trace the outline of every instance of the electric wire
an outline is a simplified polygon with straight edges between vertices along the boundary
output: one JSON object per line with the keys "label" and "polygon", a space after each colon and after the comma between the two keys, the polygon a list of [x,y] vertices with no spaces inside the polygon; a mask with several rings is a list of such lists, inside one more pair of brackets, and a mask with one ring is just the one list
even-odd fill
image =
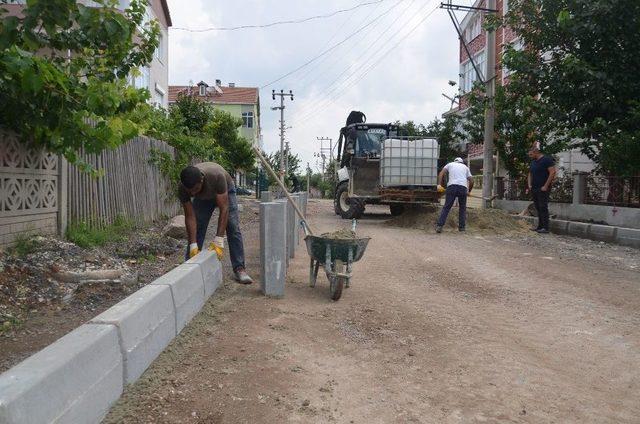
{"label": "electric wire", "polygon": [[183,31],[195,33],[209,32],[212,31],[232,31],[246,29],[251,29],[268,28],[281,25],[298,24],[319,19],[325,19],[363,7],[384,2],[385,0],[376,0],[358,4],[350,8],[338,10],[330,13],[292,20],[280,21],[272,22],[268,24],[254,25],[245,25],[229,27],[211,27],[198,29],[194,29],[183,27],[172,27],[171,30]]}

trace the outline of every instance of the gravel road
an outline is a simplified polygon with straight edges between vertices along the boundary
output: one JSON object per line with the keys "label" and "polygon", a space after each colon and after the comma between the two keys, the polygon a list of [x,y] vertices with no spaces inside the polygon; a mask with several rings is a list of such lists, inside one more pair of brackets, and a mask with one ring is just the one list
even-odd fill
{"label": "gravel road", "polygon": [[[354,266],[354,281],[338,303],[329,300],[327,280],[322,276],[314,290],[308,286],[308,258],[301,244],[292,263],[284,300],[260,297],[257,286],[243,287],[227,281],[222,289],[137,383],[128,388],[105,422],[216,423],[456,423],[460,422],[573,423],[640,423],[640,251],[566,237],[531,235],[496,236],[488,233],[434,233],[382,225],[389,215],[375,214],[360,221],[358,233],[373,237],[363,260]],[[309,204],[312,223],[322,231],[332,231],[347,223],[336,218],[328,201]],[[250,270],[257,275],[257,227],[245,228]]]}

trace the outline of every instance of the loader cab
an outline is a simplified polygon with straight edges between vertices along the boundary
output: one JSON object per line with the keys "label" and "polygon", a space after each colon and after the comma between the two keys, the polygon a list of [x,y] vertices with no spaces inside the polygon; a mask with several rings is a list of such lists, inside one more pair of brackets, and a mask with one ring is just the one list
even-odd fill
{"label": "loader cab", "polygon": [[397,135],[399,130],[397,125],[389,124],[373,124],[363,123],[361,124],[352,124],[341,129],[339,144],[339,157],[340,167],[351,167],[353,159],[375,159],[380,157],[382,141],[386,138]]}

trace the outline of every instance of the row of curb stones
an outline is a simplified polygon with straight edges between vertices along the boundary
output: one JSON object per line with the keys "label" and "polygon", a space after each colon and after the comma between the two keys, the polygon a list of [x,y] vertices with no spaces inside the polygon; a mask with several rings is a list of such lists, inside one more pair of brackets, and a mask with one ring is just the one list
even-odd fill
{"label": "row of curb stones", "polygon": [[[576,237],[618,244],[630,247],[640,248],[640,229],[636,229],[571,221],[564,220],[550,219],[550,231],[557,234],[574,236]],[[529,222],[533,225],[537,225],[537,217],[517,217]]]}
{"label": "row of curb stones", "polygon": [[0,375],[0,424],[85,423],[100,423],[112,405],[121,395],[125,385],[135,382],[155,359],[199,311],[222,282],[222,267],[214,252],[205,251],[164,275],[19,364]]}

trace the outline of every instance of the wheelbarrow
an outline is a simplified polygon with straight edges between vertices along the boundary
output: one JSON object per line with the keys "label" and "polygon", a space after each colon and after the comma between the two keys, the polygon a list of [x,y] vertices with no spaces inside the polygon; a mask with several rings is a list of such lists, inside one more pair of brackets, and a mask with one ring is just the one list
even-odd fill
{"label": "wheelbarrow", "polygon": [[[351,239],[334,239],[311,234],[305,220],[300,222],[305,232],[305,241],[308,253],[310,257],[310,286],[315,287],[320,266],[323,267],[330,284],[330,296],[332,300],[336,301],[340,299],[344,287],[349,287],[352,275],[352,267],[353,263],[361,259],[369,242],[370,238],[366,237]],[[355,231],[356,221],[354,218],[351,230]]]}

